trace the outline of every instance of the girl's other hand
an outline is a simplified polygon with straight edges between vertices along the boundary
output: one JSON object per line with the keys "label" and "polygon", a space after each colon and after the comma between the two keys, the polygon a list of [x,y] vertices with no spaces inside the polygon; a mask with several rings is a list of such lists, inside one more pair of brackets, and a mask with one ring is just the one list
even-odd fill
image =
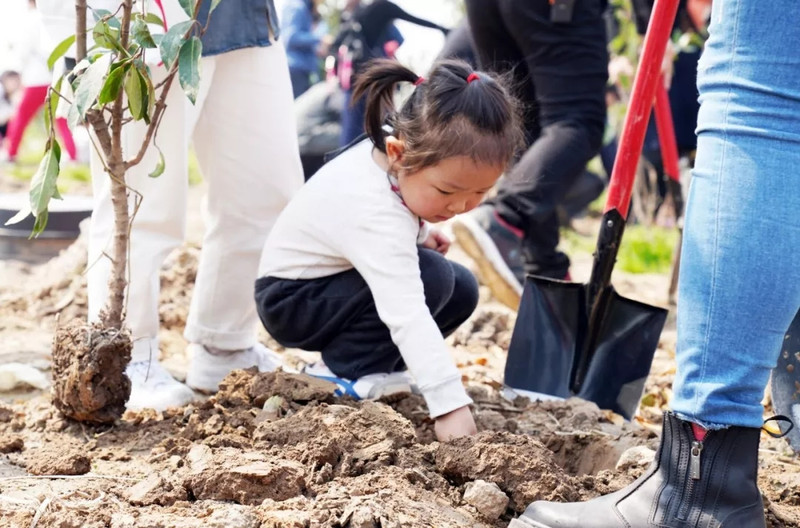
{"label": "girl's other hand", "polygon": [[450,239],[442,232],[438,229],[432,228],[427,238],[423,244],[424,247],[434,250],[445,256],[450,247],[451,243]]}
{"label": "girl's other hand", "polygon": [[435,419],[435,432],[437,439],[442,442],[461,437],[476,434],[477,430],[471,411],[468,406],[464,406],[439,417]]}

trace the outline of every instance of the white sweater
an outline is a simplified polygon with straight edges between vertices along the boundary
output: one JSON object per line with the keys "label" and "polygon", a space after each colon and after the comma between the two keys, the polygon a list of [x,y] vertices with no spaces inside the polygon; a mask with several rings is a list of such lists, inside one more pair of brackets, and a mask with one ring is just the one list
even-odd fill
{"label": "white sweater", "polygon": [[390,330],[392,338],[427,402],[432,418],[472,403],[461,382],[461,376],[427,307],[420,273],[417,246],[426,230],[392,190],[386,174],[372,159],[372,144],[367,140],[345,152],[327,164],[299,191],[279,217],[267,240],[261,260],[260,275],[296,280],[321,278],[355,268],[367,283],[374,298],[379,316]]}

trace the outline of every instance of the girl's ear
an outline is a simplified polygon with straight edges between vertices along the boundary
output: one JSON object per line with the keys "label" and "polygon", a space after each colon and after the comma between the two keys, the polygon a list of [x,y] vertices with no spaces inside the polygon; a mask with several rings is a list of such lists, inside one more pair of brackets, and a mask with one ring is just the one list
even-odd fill
{"label": "girl's ear", "polygon": [[405,143],[401,140],[393,136],[387,136],[385,139],[386,156],[387,156],[390,168],[401,161],[405,150]]}

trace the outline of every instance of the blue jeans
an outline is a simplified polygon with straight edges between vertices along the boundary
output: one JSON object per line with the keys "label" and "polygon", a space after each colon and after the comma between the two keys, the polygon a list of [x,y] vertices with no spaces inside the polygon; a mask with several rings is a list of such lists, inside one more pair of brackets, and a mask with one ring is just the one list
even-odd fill
{"label": "blue jeans", "polygon": [[365,132],[364,125],[366,108],[364,97],[352,105],[352,90],[345,90],[344,105],[341,116],[341,126],[340,147],[344,147],[348,145]]}
{"label": "blue jeans", "polygon": [[768,378],[782,348],[783,336],[800,304],[800,129],[800,55],[792,43],[800,41],[800,26],[796,19],[796,0],[755,1],[717,0],[713,4],[710,38],[699,64],[698,84],[701,106],[698,121],[698,153],[688,201],[679,289],[677,367],[672,408],[681,417],[713,429],[730,426],[761,427],[763,411],[761,401]]}

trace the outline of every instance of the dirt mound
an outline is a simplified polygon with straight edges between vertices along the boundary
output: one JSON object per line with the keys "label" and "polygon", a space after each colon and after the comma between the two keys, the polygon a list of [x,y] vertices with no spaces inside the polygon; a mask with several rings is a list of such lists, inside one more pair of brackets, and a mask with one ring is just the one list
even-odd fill
{"label": "dirt mound", "polygon": [[535,500],[547,500],[570,501],[578,500],[579,496],[572,481],[554,461],[552,453],[540,442],[532,438],[506,433],[492,433],[484,432],[476,436],[459,439],[447,444],[439,445],[435,455],[436,468],[453,483],[459,485],[479,479],[495,483],[511,497],[511,507],[518,512],[523,511],[528,504]]}
{"label": "dirt mound", "polygon": [[[626,451],[632,446],[656,447],[658,440],[651,430],[672,397],[668,387],[674,373],[673,345],[663,341],[649,382],[639,426],[582,401],[531,402],[521,397],[509,402],[498,392],[516,314],[496,304],[483,302],[474,316],[448,340],[471,393],[479,435],[444,444],[436,442],[424,399],[415,395],[400,395],[373,403],[333,397],[333,385],[304,375],[235,371],[223,381],[220,392],[208,400],[164,412],[130,412],[110,425],[83,425],[62,418],[45,394],[26,402],[0,406],[0,453],[0,526],[151,528],[355,528],[443,527],[502,528],[533,499],[580,500],[617,490],[639,476],[647,465],[647,450]],[[23,356],[52,340],[56,313],[61,312],[61,322],[85,315],[85,247],[76,246],[48,265],[21,271],[13,281],[0,276],[0,326],[5,348]],[[197,248],[185,246],[171,255],[162,271],[161,330],[162,357],[185,369],[183,330],[197,264]],[[762,441],[759,484],[764,494],[769,528],[800,527],[800,466],[781,440]],[[319,356],[288,350],[285,355],[306,363]],[[33,478],[33,474],[60,474],[60,478]],[[623,453],[625,464],[614,469]]]}
{"label": "dirt mound", "polygon": [[[0,459],[0,475],[4,465],[37,474],[85,474],[70,479],[30,480],[23,475],[2,482],[2,497],[15,497],[0,507],[0,526],[29,526],[39,511],[38,526],[189,527],[294,527],[375,528],[416,526],[502,528],[534,499],[578,500],[613,491],[632,481],[644,469],[634,452],[626,469],[612,472],[621,443],[654,443],[648,432],[629,424],[621,424],[595,407],[579,401],[532,403],[522,398],[509,403],[488,387],[471,388],[482,433],[447,443],[430,442],[428,414],[420,397],[410,395],[383,402],[361,402],[331,398],[330,385],[302,375],[235,371],[224,380],[221,392],[202,403],[164,412],[129,412],[113,425],[87,426],[64,420],[43,397],[5,408],[0,415],[0,438],[19,438],[21,451]],[[772,528],[796,525],[798,481],[771,471],[769,485],[762,481]],[[581,474],[580,469],[599,464],[596,460],[613,460],[597,474]]]}

